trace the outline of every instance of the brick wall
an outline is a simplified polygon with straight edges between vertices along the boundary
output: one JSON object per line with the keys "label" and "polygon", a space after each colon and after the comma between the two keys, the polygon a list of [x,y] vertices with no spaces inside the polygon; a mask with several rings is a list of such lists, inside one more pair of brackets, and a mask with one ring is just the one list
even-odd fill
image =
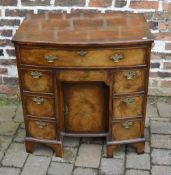
{"label": "brick wall", "polygon": [[7,94],[15,94],[18,89],[17,72],[16,68],[15,55],[13,44],[11,43],[11,39],[18,27],[22,21],[24,16],[28,13],[44,13],[49,12],[56,13],[60,13],[64,12],[69,13],[76,11],[85,11],[106,13],[110,11],[128,11],[138,13],[143,12],[155,37],[155,42],[154,46],[152,50],[151,71],[150,76],[150,87],[162,87],[171,88],[171,11],[170,14],[165,11],[171,10],[171,5],[168,0],[102,0],[0,0],[0,94],[6,93]]}

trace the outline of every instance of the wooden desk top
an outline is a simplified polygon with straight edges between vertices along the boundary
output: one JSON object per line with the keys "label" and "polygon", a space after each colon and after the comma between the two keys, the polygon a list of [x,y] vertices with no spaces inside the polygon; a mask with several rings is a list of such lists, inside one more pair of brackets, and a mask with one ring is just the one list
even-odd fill
{"label": "wooden desk top", "polygon": [[30,15],[26,17],[18,30],[13,38],[13,42],[21,44],[45,44],[62,45],[112,45],[119,44],[140,43],[144,43],[153,42],[153,38],[150,33],[147,22],[145,20],[143,14],[139,14],[116,12],[118,13],[108,13],[104,14],[98,13],[84,13],[62,14],[36,14]]}

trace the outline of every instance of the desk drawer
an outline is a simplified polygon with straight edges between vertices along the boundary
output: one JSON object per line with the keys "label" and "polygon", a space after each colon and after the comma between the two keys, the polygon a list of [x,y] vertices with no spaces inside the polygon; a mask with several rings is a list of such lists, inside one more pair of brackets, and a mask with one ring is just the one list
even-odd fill
{"label": "desk drawer", "polygon": [[52,93],[53,91],[53,87],[52,72],[50,71],[34,70],[26,69],[22,69],[21,71],[20,69],[21,80],[22,82],[23,90],[34,92],[47,93]]}
{"label": "desk drawer", "polygon": [[132,121],[130,120],[125,120],[121,122],[117,122],[112,125],[112,139],[115,140],[127,140],[131,139],[140,138],[142,134],[141,132],[143,127],[143,121],[139,120]]}
{"label": "desk drawer", "polygon": [[145,70],[127,70],[123,71],[118,71],[114,73],[114,86],[113,84],[114,93],[130,93],[135,92],[142,91],[144,90],[145,82]]}
{"label": "desk drawer", "polygon": [[53,98],[38,96],[37,95],[33,96],[28,96],[24,95],[24,99],[26,112],[27,115],[31,115],[33,117],[45,117],[50,118],[54,117],[54,100]]}
{"label": "desk drawer", "polygon": [[126,97],[122,97],[114,98],[113,101],[113,116],[114,120],[116,117],[116,119],[129,118],[140,116],[142,115],[143,105],[143,96],[124,96]]}
{"label": "desk drawer", "polygon": [[78,67],[84,67],[88,66],[95,67],[108,67],[123,66],[140,65],[144,65],[145,63],[145,49],[143,48],[111,49],[106,49],[102,48],[92,49],[64,50],[55,49],[27,48],[21,48],[20,51],[20,60],[22,64],[38,65],[43,66],[65,67],[71,67],[69,66]]}
{"label": "desk drawer", "polygon": [[27,125],[30,138],[31,137],[41,139],[47,139],[52,140],[56,139],[56,129],[55,124],[57,123],[53,122],[49,122],[41,120],[27,120]]}

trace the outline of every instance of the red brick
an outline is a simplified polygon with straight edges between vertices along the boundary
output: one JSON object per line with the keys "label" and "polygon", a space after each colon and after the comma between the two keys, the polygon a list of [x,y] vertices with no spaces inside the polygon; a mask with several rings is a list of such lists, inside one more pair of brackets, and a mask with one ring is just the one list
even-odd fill
{"label": "red brick", "polygon": [[148,21],[149,28],[154,30],[158,29],[158,22],[150,21],[149,23]]}
{"label": "red brick", "polygon": [[66,13],[66,11],[64,10],[59,9],[55,10],[49,10],[39,9],[38,12],[38,14],[47,14],[45,13],[52,14],[59,14]]}
{"label": "red brick", "polygon": [[0,26],[19,26],[20,22],[20,20],[16,19],[0,19]]}
{"label": "red brick", "polygon": [[171,80],[161,80],[161,86],[164,87],[171,88]]}
{"label": "red brick", "polygon": [[17,0],[0,0],[0,6],[16,6],[17,4]]}
{"label": "red brick", "polygon": [[1,47],[8,46],[13,46],[13,42],[12,44],[11,40],[7,39],[0,39],[0,45]]}
{"label": "red brick", "polygon": [[22,10],[16,9],[12,10],[6,9],[5,12],[5,16],[13,16],[11,17],[15,16],[19,17],[17,16],[21,17],[26,16],[28,14],[33,14],[33,10],[29,10],[23,9]]}
{"label": "red brick", "polygon": [[0,59],[0,65],[6,66],[11,65],[16,65],[16,59]]}
{"label": "red brick", "polygon": [[0,56],[3,56],[4,54],[3,49],[0,49]]}
{"label": "red brick", "polygon": [[85,0],[55,0],[55,5],[58,6],[85,6]]}
{"label": "red brick", "polygon": [[15,50],[13,49],[6,49],[7,54],[10,56],[15,56]]}
{"label": "red brick", "polygon": [[162,32],[154,34],[153,34],[156,40],[167,40],[167,41],[171,40],[171,32],[166,32],[160,33]]}
{"label": "red brick", "polygon": [[161,55],[157,53],[151,53],[151,59],[154,60],[160,60],[161,59]]}
{"label": "red brick", "polygon": [[0,66],[0,74],[7,74],[8,70],[7,68],[1,68]]}
{"label": "red brick", "polygon": [[89,7],[108,7],[112,5],[112,0],[90,0],[89,5],[88,3]]}
{"label": "red brick", "polygon": [[0,29],[0,36],[11,37],[12,35],[12,30],[8,29],[10,30],[6,29],[2,29],[1,31]]}
{"label": "red brick", "polygon": [[4,84],[3,83],[3,80],[1,79],[3,79],[1,75],[0,77],[0,85]]}
{"label": "red brick", "polygon": [[3,77],[3,81],[5,85],[15,86],[18,85],[18,78],[14,77]]}
{"label": "red brick", "polygon": [[164,62],[164,69],[171,69],[171,62]]}
{"label": "red brick", "polygon": [[171,30],[171,22],[170,21],[168,22],[160,22],[159,25],[159,29],[162,30]]}
{"label": "red brick", "polygon": [[15,86],[3,85],[4,84],[0,85],[0,94],[12,95],[16,95],[16,94],[18,91],[18,86]]}
{"label": "red brick", "polygon": [[159,68],[160,67],[160,63],[151,63],[151,68],[155,69],[153,68]]}
{"label": "red brick", "polygon": [[150,77],[157,77],[164,78],[171,77],[171,72],[150,72]]}
{"label": "red brick", "polygon": [[163,11],[171,11],[171,3],[162,3]]}
{"label": "red brick", "polygon": [[115,0],[115,7],[119,7],[117,8],[124,7],[126,5],[127,1],[123,0]]}
{"label": "red brick", "polygon": [[167,50],[171,50],[171,43],[166,43],[165,46],[166,51]]}
{"label": "red brick", "polygon": [[166,30],[166,23],[164,22],[160,22],[159,25],[159,30]]}
{"label": "red brick", "polygon": [[35,1],[31,0],[21,0],[22,5],[29,6],[45,6],[50,5],[50,0],[33,0]]}
{"label": "red brick", "polygon": [[131,1],[130,3],[130,7],[136,9],[158,9],[158,2],[156,1],[146,1],[142,0],[144,1]]}

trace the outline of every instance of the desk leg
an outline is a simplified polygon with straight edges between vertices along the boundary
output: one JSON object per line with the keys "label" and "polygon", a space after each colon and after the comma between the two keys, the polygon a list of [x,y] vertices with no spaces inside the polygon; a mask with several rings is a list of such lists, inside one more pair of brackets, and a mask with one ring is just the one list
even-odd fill
{"label": "desk leg", "polygon": [[145,149],[145,142],[141,142],[137,143],[133,143],[132,145],[136,150],[137,154],[143,154]]}
{"label": "desk leg", "polygon": [[107,149],[106,153],[108,158],[112,158],[113,156],[113,152],[117,150],[118,146],[119,145],[107,145],[107,146],[106,150]]}

